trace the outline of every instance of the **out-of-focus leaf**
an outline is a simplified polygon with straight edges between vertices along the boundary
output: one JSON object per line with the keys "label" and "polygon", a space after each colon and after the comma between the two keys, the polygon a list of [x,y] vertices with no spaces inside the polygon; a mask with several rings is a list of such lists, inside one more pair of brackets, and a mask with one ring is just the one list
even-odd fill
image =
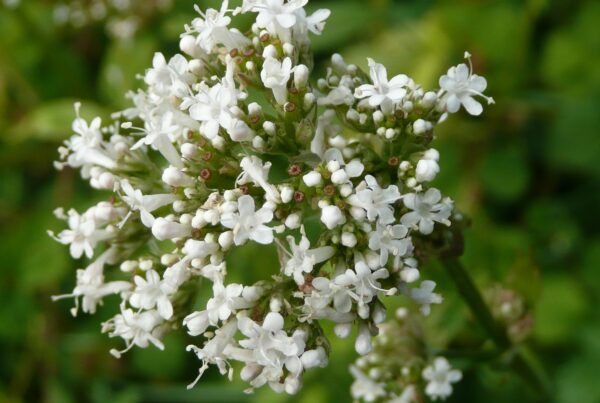
{"label": "out-of-focus leaf", "polygon": [[599,294],[600,296],[600,239],[596,238],[587,244],[587,248],[583,257],[582,266],[582,273],[584,277],[586,285],[594,290],[597,297],[596,302],[600,302]]}
{"label": "out-of-focus leaf", "polygon": [[162,351],[153,347],[142,349],[136,349],[131,352],[132,356],[132,365],[136,373],[149,378],[168,378],[175,375],[182,370],[187,353],[185,350],[185,344],[178,333],[170,333],[164,341],[166,350]]}
{"label": "out-of-focus leaf", "polygon": [[527,188],[530,172],[526,164],[525,156],[523,150],[512,145],[511,147],[495,148],[494,151],[487,154],[483,162],[481,169],[481,177],[483,189],[486,193],[493,197],[503,201],[513,201],[519,198]]}
{"label": "out-of-focus leaf", "polygon": [[332,13],[327,21],[325,31],[321,36],[311,35],[312,47],[316,53],[321,53],[327,51],[332,51],[335,47],[348,42],[354,38],[358,38],[366,32],[365,27],[372,23],[377,14],[373,7],[362,1],[344,1],[343,3],[330,1],[316,3],[306,12],[310,13],[319,8],[325,8],[330,9]]}
{"label": "out-of-focus leaf", "polygon": [[[72,122],[75,118],[74,103],[77,101],[73,99],[61,99],[45,103],[34,109],[30,112],[15,126],[9,130],[4,139],[5,141],[14,143],[32,139],[40,141],[50,141],[55,142],[67,138],[72,134],[71,129]],[[92,102],[85,101],[81,109],[81,113],[82,117],[89,119],[95,116],[106,116],[104,109]]]}
{"label": "out-of-focus leaf", "polygon": [[567,274],[559,275],[547,275],[545,278],[541,295],[538,305],[535,311],[535,317],[534,334],[537,340],[546,344],[569,343],[569,337],[573,336],[577,331],[577,325],[581,323],[584,314],[587,309],[584,290],[573,277]]}
{"label": "out-of-focus leaf", "polygon": [[570,94],[587,94],[591,88],[598,88],[600,84],[600,35],[598,35],[598,21],[600,21],[600,3],[591,1],[585,3],[572,23],[566,28],[551,34],[543,54],[542,63],[542,75],[546,82],[553,87]]}
{"label": "out-of-focus leaf", "polygon": [[563,366],[562,366],[556,376],[558,396],[557,402],[561,403],[595,403],[600,401],[600,384],[597,379],[598,362],[600,364],[600,328],[597,323],[598,318],[596,314],[596,321],[592,322],[581,331],[577,338],[577,342],[572,344],[577,353]]}
{"label": "out-of-focus leaf", "polygon": [[600,125],[600,115],[598,111],[600,107],[600,93],[593,97],[570,99],[564,99],[557,104],[559,108],[555,123],[550,130],[547,148],[547,157],[550,163],[556,167],[583,173],[600,175],[600,165],[597,158],[600,154],[600,137],[597,132]]}
{"label": "out-of-focus leaf", "polygon": [[[137,79],[138,75],[143,75],[146,70],[152,66],[153,54],[159,50],[159,48],[154,38],[150,36],[144,36],[125,42],[113,42],[108,49],[100,72],[99,91],[107,102],[120,107],[124,107],[129,106],[129,102],[125,97],[126,91],[144,87],[143,83]],[[170,55],[166,54],[165,56],[168,61]]]}

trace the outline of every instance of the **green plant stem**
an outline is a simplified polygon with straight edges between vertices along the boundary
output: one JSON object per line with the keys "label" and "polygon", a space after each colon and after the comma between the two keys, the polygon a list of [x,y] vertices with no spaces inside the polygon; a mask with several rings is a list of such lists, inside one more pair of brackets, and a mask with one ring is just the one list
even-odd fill
{"label": "green plant stem", "polygon": [[513,344],[507,334],[506,329],[495,320],[488,307],[484,301],[481,294],[470,276],[457,258],[448,258],[442,260],[443,264],[456,286],[459,292],[471,310],[478,322],[500,351],[509,353],[510,358],[509,365],[539,393],[546,397],[550,396],[550,390],[548,378],[545,374],[542,366],[531,351],[526,346]]}

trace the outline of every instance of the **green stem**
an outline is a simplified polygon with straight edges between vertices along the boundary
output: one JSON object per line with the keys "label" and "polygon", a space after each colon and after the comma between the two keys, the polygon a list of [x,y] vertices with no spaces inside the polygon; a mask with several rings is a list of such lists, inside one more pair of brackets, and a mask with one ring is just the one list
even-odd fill
{"label": "green stem", "polygon": [[524,346],[514,346],[506,333],[506,329],[495,320],[483,299],[481,294],[472,279],[458,259],[454,258],[442,259],[442,261],[445,267],[456,286],[459,292],[468,305],[478,322],[500,351],[505,352],[511,352],[510,366],[534,388],[538,392],[542,393],[546,397],[550,396],[550,390],[548,378],[545,374],[543,368],[539,363],[531,351]]}

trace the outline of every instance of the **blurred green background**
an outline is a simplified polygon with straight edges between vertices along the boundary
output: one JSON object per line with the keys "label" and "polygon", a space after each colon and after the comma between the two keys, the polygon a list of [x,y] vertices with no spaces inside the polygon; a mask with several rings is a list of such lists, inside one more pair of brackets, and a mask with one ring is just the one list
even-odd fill
{"label": "blurred green background", "polygon": [[[311,2],[310,8],[329,7],[333,12],[323,36],[313,41],[319,67],[333,51],[342,53],[348,61],[364,66],[368,55],[385,64],[392,73],[406,72],[427,88],[437,86],[436,80],[449,66],[459,63],[465,50],[472,52],[476,72],[487,77],[496,105],[488,108],[480,119],[457,113],[438,130],[442,172],[436,184],[474,221],[467,233],[465,265],[483,288],[492,289],[498,281],[522,300],[527,310],[521,329],[552,379],[555,400],[562,403],[600,402],[600,309],[600,283],[597,279],[600,263],[600,176],[600,2],[568,0],[441,1],[343,0]],[[308,372],[304,391],[294,398],[263,390],[247,397],[240,382],[232,385],[212,372],[191,392],[184,388],[197,374],[198,361],[184,349],[192,341],[181,331],[166,338],[167,351],[137,349],[116,361],[107,351],[119,342],[100,334],[98,324],[116,310],[114,298],[94,317],[69,315],[70,302],[52,303],[49,296],[68,292],[73,287],[75,270],[83,263],[70,260],[67,249],[48,238],[46,228],[59,229],[51,211],[58,206],[83,208],[102,196],[90,191],[75,171],[55,172],[52,166],[58,144],[69,135],[75,99],[84,101],[84,115],[99,114],[105,117],[126,105],[123,93],[140,85],[135,76],[149,66],[154,50],[174,54],[183,24],[193,18],[192,3],[214,7],[220,2],[178,0],[166,11],[136,13],[137,32],[122,40],[107,32],[105,19],[88,24],[55,24],[56,2],[45,0],[4,0],[0,17],[0,402],[307,402],[350,401],[348,364],[356,358],[350,342],[335,341],[329,368]],[[526,388],[515,376],[488,365],[476,368],[456,360],[466,375],[449,402],[537,401],[536,393]],[[424,275],[436,279],[447,301],[423,322],[432,345],[445,346],[449,341],[477,339],[479,331],[465,308],[440,267],[426,266]],[[255,273],[270,272],[268,253],[265,261],[256,261]],[[237,256],[238,262],[253,251],[245,250]]]}

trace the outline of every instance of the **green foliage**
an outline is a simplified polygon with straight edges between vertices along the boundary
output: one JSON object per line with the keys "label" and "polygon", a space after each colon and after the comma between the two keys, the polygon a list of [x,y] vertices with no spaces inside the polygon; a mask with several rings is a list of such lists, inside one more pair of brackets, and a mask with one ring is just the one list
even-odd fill
{"label": "green foliage", "polygon": [[[466,253],[462,260],[479,285],[490,289],[500,282],[524,299],[527,312],[534,315],[530,343],[551,375],[557,401],[564,403],[599,402],[600,390],[596,372],[600,365],[600,318],[595,307],[600,303],[600,241],[598,237],[600,194],[600,34],[600,3],[593,1],[455,1],[330,0],[310,2],[312,8],[329,7],[333,13],[325,35],[314,39],[316,69],[323,70],[328,53],[339,52],[349,61],[365,68],[367,55],[387,65],[391,73],[407,72],[426,87],[435,83],[444,66],[461,61],[463,50],[471,51],[476,72],[486,76],[496,103],[482,119],[463,116],[439,131],[442,171],[437,183],[474,223],[466,232]],[[124,93],[141,85],[136,76],[150,65],[154,51],[176,52],[180,26],[194,16],[193,1],[177,1],[173,11],[156,17],[127,42],[110,39],[100,25],[77,30],[56,27],[52,22],[52,1],[24,0],[18,9],[0,8],[0,224],[0,402],[36,401],[61,402],[307,402],[350,401],[348,364],[355,358],[351,341],[336,343],[330,367],[307,374],[305,388],[300,396],[277,395],[265,389],[252,396],[244,395],[240,382],[230,385],[211,370],[196,388],[188,392],[184,386],[195,378],[199,363],[184,348],[195,341],[178,333],[167,338],[167,351],[137,350],[117,362],[107,352],[117,343],[98,333],[100,319],[105,320],[111,309],[101,309],[97,317],[69,317],[70,300],[52,303],[49,296],[68,292],[73,286],[75,270],[86,263],[71,261],[65,248],[48,238],[46,229],[59,229],[51,211],[58,206],[85,206],[91,203],[91,191],[68,170],[57,174],[52,167],[58,144],[69,136],[75,99],[83,101],[82,115],[108,115],[128,105]],[[431,345],[455,349],[483,337],[443,271],[435,265],[426,265],[427,276],[437,280],[447,302],[423,322],[424,329],[444,329],[427,335]],[[483,371],[472,371],[464,361],[465,377],[451,401],[535,401],[535,395],[514,377],[487,365]],[[249,245],[231,257],[231,272],[246,282],[275,273],[277,257],[273,249]],[[391,309],[407,303],[399,298]],[[308,226],[309,237],[318,228]],[[215,2],[198,1],[204,7]]]}

